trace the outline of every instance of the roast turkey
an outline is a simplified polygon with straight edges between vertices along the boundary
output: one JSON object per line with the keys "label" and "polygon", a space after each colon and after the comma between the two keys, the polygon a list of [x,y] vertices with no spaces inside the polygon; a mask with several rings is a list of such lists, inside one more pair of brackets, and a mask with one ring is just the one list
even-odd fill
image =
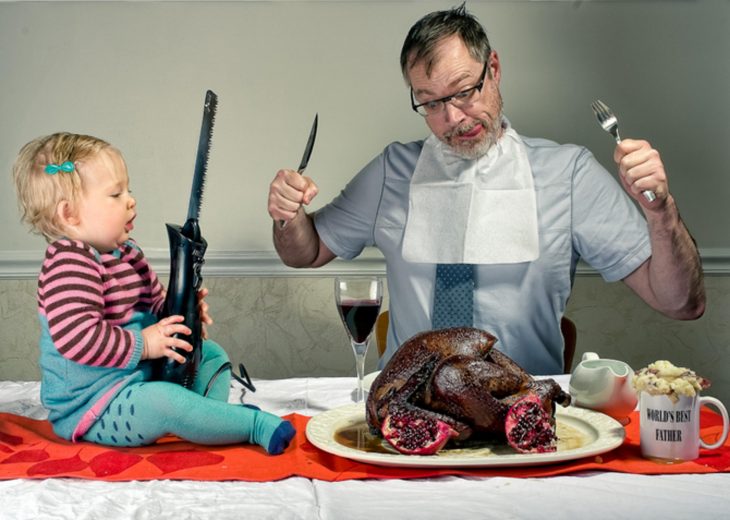
{"label": "roast turkey", "polygon": [[400,347],[371,385],[366,405],[366,418],[372,434],[382,435],[398,452],[412,454],[433,454],[451,440],[460,441],[481,436],[504,440],[520,453],[556,451],[555,416],[555,403],[567,406],[571,397],[552,379],[536,380],[509,357],[495,348],[496,338],[487,331],[463,327],[423,332],[412,337]]}

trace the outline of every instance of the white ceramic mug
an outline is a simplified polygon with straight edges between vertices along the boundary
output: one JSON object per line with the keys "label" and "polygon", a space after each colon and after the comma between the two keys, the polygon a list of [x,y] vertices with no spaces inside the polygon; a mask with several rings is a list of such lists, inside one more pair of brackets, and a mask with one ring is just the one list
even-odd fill
{"label": "white ceramic mug", "polygon": [[[697,395],[693,397],[681,395],[675,404],[667,395],[652,395],[647,392],[641,392],[640,401],[640,432],[641,452],[644,457],[670,462],[688,461],[698,458],[700,447],[707,449],[716,449],[723,445],[728,435],[728,413],[723,404],[715,398]],[[719,440],[713,444],[707,444],[700,437],[700,409],[701,405],[712,405],[721,413],[723,420],[723,430]]]}

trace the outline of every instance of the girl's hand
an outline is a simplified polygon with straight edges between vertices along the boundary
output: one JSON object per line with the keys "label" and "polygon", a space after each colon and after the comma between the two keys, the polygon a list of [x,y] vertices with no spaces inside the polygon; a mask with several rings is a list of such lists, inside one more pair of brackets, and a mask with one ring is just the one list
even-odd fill
{"label": "girl's hand", "polygon": [[209,313],[209,308],[208,304],[203,300],[209,293],[208,288],[202,288],[197,292],[198,300],[198,304],[199,312],[202,328],[202,338],[207,340],[208,336],[207,329],[207,325],[212,325],[213,321]]}
{"label": "girl's hand", "polygon": [[185,358],[180,354],[176,352],[173,348],[181,349],[189,352],[193,350],[192,345],[181,339],[173,337],[176,334],[190,335],[192,331],[182,323],[184,319],[183,316],[175,315],[162,319],[157,323],[146,328],[141,331],[144,343],[143,351],[141,359],[155,359],[163,357],[167,357],[181,363],[185,363]]}

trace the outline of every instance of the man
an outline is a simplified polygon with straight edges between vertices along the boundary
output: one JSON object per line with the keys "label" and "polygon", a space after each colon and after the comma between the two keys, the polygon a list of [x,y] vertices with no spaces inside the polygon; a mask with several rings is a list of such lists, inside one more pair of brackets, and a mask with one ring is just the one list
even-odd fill
{"label": "man", "polygon": [[[332,202],[311,216],[302,209],[318,194],[314,181],[291,170],[280,170],[270,185],[268,210],[274,221],[274,245],[285,264],[297,267],[319,267],[338,257],[352,259],[370,244],[382,250],[386,263],[390,302],[390,322],[387,351],[381,360],[381,367],[404,341],[419,331],[443,327],[442,313],[457,312],[454,302],[443,311],[438,302],[448,269],[468,268],[469,275],[451,275],[474,284],[466,313],[474,326],[494,333],[500,342],[496,346],[533,374],[561,373],[563,369],[563,342],[560,326],[579,258],[583,258],[608,281],[622,280],[651,307],[674,319],[696,319],[704,312],[705,298],[701,264],[695,244],[680,218],[658,153],[645,141],[626,139],[616,146],[614,154],[623,190],[585,148],[518,136],[502,113],[500,61],[479,22],[462,7],[431,13],[411,27],[401,53],[402,73],[411,90],[412,108],[423,116],[432,135],[424,141],[392,144],[361,171]],[[649,189],[657,196],[651,203],[641,194]],[[644,219],[630,199],[638,200]]]}

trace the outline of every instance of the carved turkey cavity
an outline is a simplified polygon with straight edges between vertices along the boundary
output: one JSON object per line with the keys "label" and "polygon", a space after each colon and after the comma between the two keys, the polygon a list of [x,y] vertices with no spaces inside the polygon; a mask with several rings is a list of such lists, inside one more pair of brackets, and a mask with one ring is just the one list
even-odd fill
{"label": "carved turkey cavity", "polygon": [[[554,411],[556,403],[567,406],[571,397],[552,379],[536,380],[506,355],[493,348],[496,338],[488,332],[472,328],[451,328],[417,334],[401,346],[372,384],[366,404],[366,416],[371,432],[383,436],[398,452],[412,454],[428,454],[436,452],[451,439],[460,441],[481,436],[505,440],[520,453],[556,451],[556,443]],[[409,428],[409,432],[398,432],[399,424]],[[414,440],[424,438],[422,449]],[[409,440],[405,446],[400,440],[405,438]],[[412,431],[422,426],[424,431]]]}

